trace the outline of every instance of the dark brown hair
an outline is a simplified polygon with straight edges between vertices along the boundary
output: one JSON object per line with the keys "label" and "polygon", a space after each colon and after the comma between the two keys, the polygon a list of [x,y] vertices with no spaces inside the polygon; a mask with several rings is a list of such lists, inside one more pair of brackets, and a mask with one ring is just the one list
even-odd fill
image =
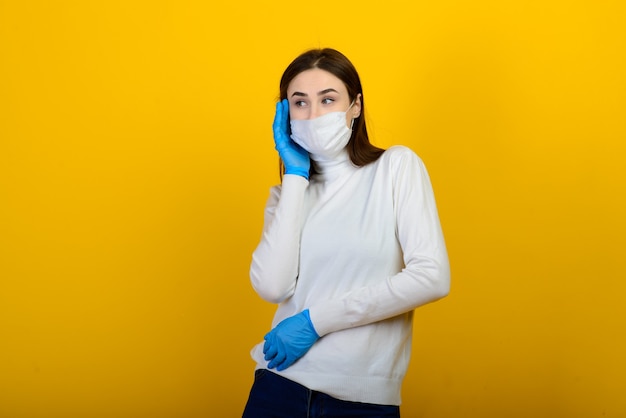
{"label": "dark brown hair", "polygon": [[[360,167],[376,161],[385,150],[370,144],[364,117],[365,111],[363,91],[360,78],[355,68],[348,58],[338,51],[330,48],[314,49],[304,52],[291,62],[282,75],[280,82],[280,100],[287,98],[287,90],[290,83],[301,72],[315,68],[325,70],[340,79],[346,87],[351,101],[355,100],[357,96],[361,93],[361,109],[360,116],[354,120],[353,132],[347,147],[349,157],[353,164]],[[281,161],[281,174],[283,169]]]}

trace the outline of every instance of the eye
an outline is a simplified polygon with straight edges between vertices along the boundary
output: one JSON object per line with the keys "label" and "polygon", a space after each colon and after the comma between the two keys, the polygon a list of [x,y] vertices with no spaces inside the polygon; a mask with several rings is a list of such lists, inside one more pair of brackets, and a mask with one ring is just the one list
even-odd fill
{"label": "eye", "polygon": [[299,100],[294,102],[294,106],[298,107],[302,107],[306,106],[306,102],[301,100]]}
{"label": "eye", "polygon": [[322,104],[328,105],[326,104],[332,104],[335,100],[332,98],[328,97],[323,99],[322,100]]}

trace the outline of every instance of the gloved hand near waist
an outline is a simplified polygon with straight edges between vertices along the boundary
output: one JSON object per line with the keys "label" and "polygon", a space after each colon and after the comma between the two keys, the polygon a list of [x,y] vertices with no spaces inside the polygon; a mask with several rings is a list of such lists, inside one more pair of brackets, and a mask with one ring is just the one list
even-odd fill
{"label": "gloved hand near waist", "polygon": [[273,124],[273,130],[275,146],[285,167],[285,174],[293,174],[303,176],[308,180],[310,167],[310,158],[308,152],[301,147],[292,140],[289,135],[289,104],[287,99],[277,102],[275,118]]}
{"label": "gloved hand near waist", "polygon": [[315,330],[310,318],[308,308],[302,312],[286,319],[281,322],[265,336],[265,342],[263,351],[265,355],[265,360],[269,361],[268,368],[275,368],[279,371],[285,370],[304,355],[320,337]]}

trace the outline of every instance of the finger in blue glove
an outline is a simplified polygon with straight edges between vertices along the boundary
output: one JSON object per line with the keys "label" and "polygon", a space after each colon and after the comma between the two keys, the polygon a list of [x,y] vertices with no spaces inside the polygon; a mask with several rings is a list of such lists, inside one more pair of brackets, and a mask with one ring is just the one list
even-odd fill
{"label": "finger in blue glove", "polygon": [[273,130],[275,146],[282,160],[285,167],[285,173],[299,175],[309,179],[310,161],[309,153],[292,140],[289,135],[289,104],[286,98],[276,104],[276,112],[273,124]]}
{"label": "finger in blue glove", "polygon": [[308,309],[300,313],[282,321],[265,336],[264,352],[266,361],[269,361],[268,368],[276,368],[279,372],[289,367],[304,355],[320,337],[315,330],[310,318]]}

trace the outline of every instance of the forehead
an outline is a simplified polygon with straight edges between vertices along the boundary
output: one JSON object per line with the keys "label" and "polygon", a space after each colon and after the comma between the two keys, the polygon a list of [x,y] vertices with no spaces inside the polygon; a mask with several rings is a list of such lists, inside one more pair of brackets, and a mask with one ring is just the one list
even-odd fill
{"label": "forehead", "polygon": [[341,93],[347,94],[347,89],[344,84],[339,78],[327,71],[317,68],[313,68],[302,72],[292,79],[287,90],[289,96],[294,92],[302,92],[310,95],[315,94],[326,89],[332,88]]}

